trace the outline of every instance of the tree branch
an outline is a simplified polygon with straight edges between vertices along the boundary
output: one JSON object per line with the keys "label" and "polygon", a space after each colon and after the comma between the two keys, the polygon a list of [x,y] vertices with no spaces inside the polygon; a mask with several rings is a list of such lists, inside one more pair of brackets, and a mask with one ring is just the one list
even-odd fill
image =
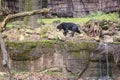
{"label": "tree branch", "polygon": [[29,16],[37,14],[44,14],[42,13],[46,14],[50,12],[50,9],[44,8],[43,9],[30,11],[26,12],[24,12],[13,14],[6,16],[6,17],[2,22],[0,28],[1,31],[1,28],[5,28],[7,24],[10,20],[15,18],[22,17]]}

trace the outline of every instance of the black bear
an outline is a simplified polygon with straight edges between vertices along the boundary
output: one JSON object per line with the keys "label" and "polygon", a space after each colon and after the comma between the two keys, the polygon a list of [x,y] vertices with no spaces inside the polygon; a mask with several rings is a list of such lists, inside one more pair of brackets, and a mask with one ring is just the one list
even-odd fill
{"label": "black bear", "polygon": [[73,37],[75,32],[79,33],[80,34],[81,33],[77,25],[73,23],[67,22],[66,23],[64,22],[60,24],[57,26],[57,28],[59,31],[63,29],[64,30],[63,34],[65,35],[63,36],[66,36],[68,32],[68,30],[71,30],[72,31],[71,36]]}

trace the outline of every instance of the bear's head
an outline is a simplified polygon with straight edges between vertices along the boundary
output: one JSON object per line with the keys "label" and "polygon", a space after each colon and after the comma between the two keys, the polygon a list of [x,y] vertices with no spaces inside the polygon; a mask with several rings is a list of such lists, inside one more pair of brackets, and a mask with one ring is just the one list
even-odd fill
{"label": "bear's head", "polygon": [[58,25],[57,28],[57,32],[59,29],[59,31],[64,28],[63,27],[62,25]]}

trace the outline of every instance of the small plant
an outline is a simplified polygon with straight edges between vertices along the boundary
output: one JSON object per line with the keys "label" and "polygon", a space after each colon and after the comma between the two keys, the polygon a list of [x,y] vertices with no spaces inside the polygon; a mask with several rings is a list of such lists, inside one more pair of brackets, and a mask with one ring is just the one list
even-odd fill
{"label": "small plant", "polygon": [[40,33],[42,35],[44,35],[48,32],[49,28],[50,27],[44,26],[43,26]]}
{"label": "small plant", "polygon": [[56,34],[54,37],[55,40],[59,40],[59,38]]}
{"label": "small plant", "polygon": [[89,18],[94,17],[104,15],[105,15],[105,13],[100,11],[96,11],[98,12],[93,12],[91,13],[87,16],[85,17],[91,17]]}

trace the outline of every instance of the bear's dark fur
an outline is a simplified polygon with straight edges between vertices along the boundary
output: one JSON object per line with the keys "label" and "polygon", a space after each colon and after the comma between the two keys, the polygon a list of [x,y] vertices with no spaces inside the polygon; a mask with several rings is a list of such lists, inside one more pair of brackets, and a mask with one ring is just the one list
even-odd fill
{"label": "bear's dark fur", "polygon": [[71,30],[72,31],[71,36],[73,37],[75,32],[79,33],[80,34],[81,33],[77,25],[73,23],[68,22],[66,23],[64,22],[60,24],[57,26],[57,28],[59,31],[63,29],[64,30],[63,34],[65,35],[63,36],[66,36],[68,32],[68,30]]}

